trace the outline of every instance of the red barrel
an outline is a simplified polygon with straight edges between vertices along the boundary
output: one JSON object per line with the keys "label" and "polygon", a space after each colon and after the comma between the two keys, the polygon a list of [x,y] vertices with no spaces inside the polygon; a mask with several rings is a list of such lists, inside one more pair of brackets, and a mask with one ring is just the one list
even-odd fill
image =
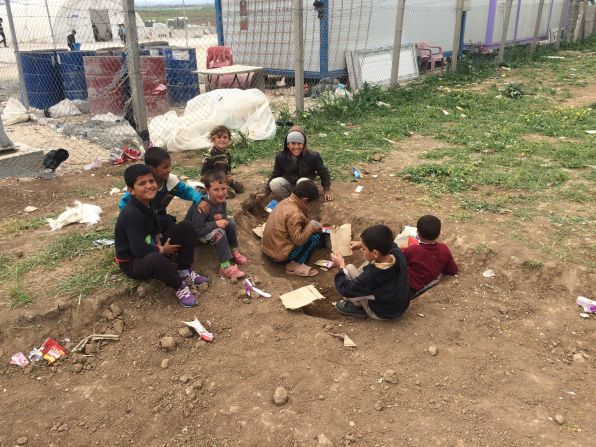
{"label": "red barrel", "polygon": [[167,75],[165,57],[140,56],[140,63],[143,85],[143,89],[146,106],[147,115],[152,116],[158,115],[166,113],[169,109],[167,85]]}
{"label": "red barrel", "polygon": [[117,115],[123,115],[125,98],[124,87],[126,79],[126,73],[122,71],[123,60],[121,56],[88,56],[83,58],[85,77],[87,86],[90,111],[93,115],[106,113],[110,112]]}

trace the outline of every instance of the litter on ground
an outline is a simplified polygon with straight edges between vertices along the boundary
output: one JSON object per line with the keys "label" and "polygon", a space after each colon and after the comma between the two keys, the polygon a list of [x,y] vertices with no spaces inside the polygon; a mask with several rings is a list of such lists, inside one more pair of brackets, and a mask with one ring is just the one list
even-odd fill
{"label": "litter on ground", "polygon": [[298,309],[312,303],[313,302],[320,299],[324,299],[324,297],[317,289],[313,284],[306,286],[281,295],[280,298],[284,307],[291,310]]}
{"label": "litter on ground", "polygon": [[96,224],[101,220],[100,215],[103,212],[100,206],[88,204],[84,204],[78,201],[74,202],[75,207],[67,207],[67,209],[56,218],[48,218],[47,220],[51,230],[53,231],[61,228],[67,225],[75,223],[82,223],[90,226]]}

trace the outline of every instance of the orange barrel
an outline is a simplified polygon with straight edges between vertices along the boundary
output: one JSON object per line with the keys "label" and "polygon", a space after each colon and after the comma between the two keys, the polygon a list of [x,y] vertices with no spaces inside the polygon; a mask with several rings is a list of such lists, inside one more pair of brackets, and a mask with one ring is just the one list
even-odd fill
{"label": "orange barrel", "polygon": [[148,116],[152,116],[164,114],[169,110],[167,84],[167,75],[165,58],[161,56],[154,57],[152,56],[140,56],[140,63],[143,85],[143,89],[147,113]]}
{"label": "orange barrel", "polygon": [[90,107],[90,111],[93,115],[106,113],[110,112],[120,116],[124,114],[124,104],[126,100],[125,96],[124,87],[127,77],[126,67],[123,68],[123,60],[122,56],[87,56],[83,58],[84,60],[84,69]]}

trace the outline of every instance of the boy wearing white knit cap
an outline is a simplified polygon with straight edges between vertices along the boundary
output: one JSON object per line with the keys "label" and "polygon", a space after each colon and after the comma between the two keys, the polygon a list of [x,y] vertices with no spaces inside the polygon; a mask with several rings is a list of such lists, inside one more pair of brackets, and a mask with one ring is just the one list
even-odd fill
{"label": "boy wearing white knit cap", "polygon": [[273,171],[265,187],[265,192],[258,194],[256,198],[260,200],[272,193],[281,198],[285,198],[289,197],[297,183],[309,179],[314,180],[320,176],[325,201],[333,201],[333,194],[330,189],[331,184],[329,172],[325,166],[319,153],[307,149],[307,141],[304,129],[298,126],[293,126],[289,131],[284,141],[284,149],[276,155]]}

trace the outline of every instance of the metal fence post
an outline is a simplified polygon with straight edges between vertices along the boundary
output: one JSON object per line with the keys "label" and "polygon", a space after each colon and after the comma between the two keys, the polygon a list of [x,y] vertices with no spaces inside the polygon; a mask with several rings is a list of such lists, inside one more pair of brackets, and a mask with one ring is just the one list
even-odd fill
{"label": "metal fence post", "polygon": [[505,13],[503,21],[503,25],[498,55],[498,63],[502,64],[504,60],[504,53],[509,25],[510,19],[513,0],[507,0],[505,8]]}
{"label": "metal fence post", "polygon": [[564,25],[566,14],[569,9],[569,1],[565,0],[561,6],[561,10],[557,32],[555,39],[555,48],[559,50],[560,46]]}
{"label": "metal fence post", "polygon": [[574,31],[573,42],[577,42],[582,39],[582,35],[584,18],[585,12],[586,0],[580,2],[576,25]]}
{"label": "metal fence post", "polygon": [[127,28],[128,68],[131,96],[135,120],[137,127],[136,131],[140,135],[148,133],[147,114],[140,65],[140,59],[138,43],[138,37],[136,21],[136,12],[134,8],[134,0],[124,0],[125,18]]}
{"label": "metal fence post", "polygon": [[457,63],[459,55],[461,38],[461,30],[463,13],[464,5],[464,0],[456,0],[456,12],[454,34],[453,38],[452,55],[451,60],[450,71],[454,73],[457,69]]}
{"label": "metal fence post", "polygon": [[391,86],[396,86],[398,83],[399,68],[399,64],[401,49],[401,42],[402,38],[403,24],[405,8],[405,0],[398,0],[395,30],[393,47],[392,54],[392,63],[390,83]]}
{"label": "metal fence post", "polygon": [[536,50],[538,43],[538,38],[540,30],[541,21],[544,4],[544,0],[540,0],[539,2],[538,9],[535,26],[533,38],[531,46],[531,48],[534,52]]}
{"label": "metal fence post", "polygon": [[24,80],[24,76],[20,57],[20,53],[13,19],[10,0],[6,0],[6,4],[7,16],[9,24],[13,45],[19,79],[19,83],[21,91],[21,98],[24,106],[28,109],[30,105],[27,92]]}
{"label": "metal fence post", "polygon": [[54,50],[58,49],[57,48],[56,43],[55,36],[52,23],[49,9],[47,0],[45,0],[46,13],[48,18],[48,21],[50,29],[52,40]]}
{"label": "metal fence post", "polygon": [[[293,18],[293,40],[295,83],[295,101],[296,111],[300,112],[304,112],[304,53],[303,30],[303,0],[293,0],[292,16]],[[328,10],[323,13],[327,14]]]}

